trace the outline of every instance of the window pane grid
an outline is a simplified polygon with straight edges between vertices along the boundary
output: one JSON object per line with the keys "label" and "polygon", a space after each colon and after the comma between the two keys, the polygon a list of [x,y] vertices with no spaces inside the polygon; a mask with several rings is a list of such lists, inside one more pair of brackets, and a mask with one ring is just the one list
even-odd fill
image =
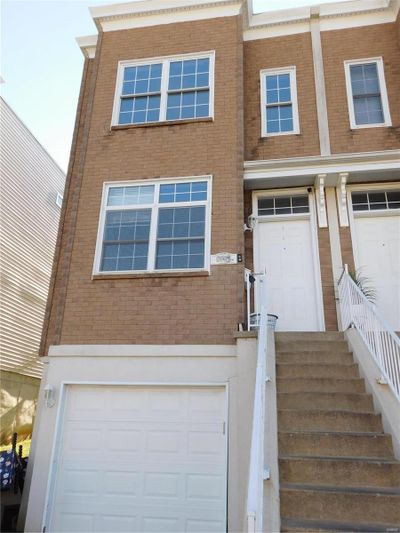
{"label": "window pane grid", "polygon": [[262,216],[281,215],[294,214],[309,213],[309,203],[307,195],[300,195],[296,196],[261,198],[258,201],[258,214]]}
{"label": "window pane grid", "polygon": [[294,132],[294,124],[292,96],[291,77],[290,73],[283,73],[281,74],[269,74],[265,76],[265,92],[266,124],[266,132],[270,134]]}
{"label": "window pane grid", "polygon": [[191,183],[170,184],[160,185],[160,192],[159,199],[160,203],[183,202],[202,201],[207,200],[207,182],[189,182]]}
{"label": "window pane grid", "polygon": [[352,193],[352,203],[353,211],[369,211],[391,209],[400,209],[400,190],[398,191],[386,191],[368,192]]}
{"label": "window pane grid", "polygon": [[107,206],[113,206],[136,205],[153,203],[154,199],[154,184],[149,186],[139,186],[117,187],[110,187],[108,193]]}
{"label": "window pane grid", "polygon": [[[206,204],[208,197],[208,181],[191,181],[180,183],[163,183],[155,185],[110,186],[107,190],[101,256],[99,260],[99,272],[143,271],[200,269],[205,267],[206,221]],[[168,205],[169,203],[176,204],[176,207]],[[146,208],[146,204],[153,204]],[[132,209],[133,205],[138,207]]]}
{"label": "window pane grid", "polygon": [[151,210],[132,210],[110,211],[106,213],[103,242],[103,247],[101,265],[101,271],[108,271],[144,270],[147,268],[148,250],[148,245],[150,232]]}
{"label": "window pane grid", "polygon": [[205,206],[198,207],[178,208],[163,208],[159,210],[156,258],[156,269],[193,268],[200,268],[204,267],[205,224]]}
{"label": "window pane grid", "polygon": [[210,57],[179,60],[165,60],[161,63],[154,64],[124,67],[118,115],[118,124],[122,125],[131,124],[139,124],[169,120],[175,120],[205,118],[210,116]]}
{"label": "window pane grid", "polygon": [[350,78],[353,101],[355,121],[356,125],[375,124],[380,124],[384,122],[384,118],[378,70],[378,66],[376,62],[369,63],[350,65]]}

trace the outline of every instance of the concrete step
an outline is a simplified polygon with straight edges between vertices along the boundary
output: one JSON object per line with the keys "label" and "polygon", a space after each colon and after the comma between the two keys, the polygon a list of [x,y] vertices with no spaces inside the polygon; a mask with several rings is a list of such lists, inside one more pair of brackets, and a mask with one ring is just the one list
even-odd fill
{"label": "concrete step", "polygon": [[357,456],[361,457],[394,459],[391,437],[388,435],[379,433],[333,432],[299,431],[293,431],[289,432],[279,431],[278,436],[279,450],[279,454],[287,456],[318,456],[341,457],[353,457]]}
{"label": "concrete step", "polygon": [[277,363],[276,367],[277,369],[277,378],[301,378],[299,377],[307,378],[355,378],[359,378],[358,366],[355,364],[350,364],[346,365],[342,364],[309,364],[305,363],[301,364],[297,364]]}
{"label": "concrete step", "polygon": [[286,518],[299,519],[346,521],[354,523],[360,522],[364,523],[373,522],[380,524],[400,524],[400,489],[366,488],[362,489],[346,487],[335,488],[322,486],[317,487],[308,485],[292,484],[281,484],[280,491],[281,516]]}
{"label": "concrete step", "polygon": [[321,340],[304,340],[287,341],[277,340],[276,345],[276,352],[297,351],[328,351],[345,352],[349,352],[348,343],[344,340],[333,340],[328,342]]}
{"label": "concrete step", "polygon": [[349,352],[325,351],[309,351],[283,352],[277,352],[276,359],[277,363],[322,363],[345,364],[349,364],[353,363],[353,355]]}
{"label": "concrete step", "polygon": [[290,533],[288,532],[315,533],[319,532],[330,533],[344,532],[361,533],[386,533],[390,532],[395,533],[399,533],[400,529],[399,525],[393,524],[359,523],[318,520],[309,520],[291,519],[283,518],[281,521],[281,532]]}
{"label": "concrete step", "polygon": [[275,332],[275,338],[277,342],[305,340],[310,341],[318,340],[323,341],[331,341],[344,340],[343,332],[335,331],[330,331],[326,332]]}
{"label": "concrete step", "polygon": [[400,487],[400,463],[395,461],[373,460],[356,458],[306,457],[288,457],[279,457],[279,467],[281,483],[291,483],[312,484],[328,486],[346,487],[389,487],[396,488]]}
{"label": "concrete step", "polygon": [[309,392],[340,392],[361,393],[365,392],[365,384],[363,379],[357,378],[344,379],[330,378],[299,378],[293,377],[291,378],[283,378],[277,379],[277,390],[281,392],[300,392],[304,391]]}
{"label": "concrete step", "polygon": [[354,412],[374,412],[372,396],[368,394],[362,393],[355,394],[349,393],[315,392],[300,392],[294,393],[286,392],[282,392],[278,389],[277,399],[278,405],[278,409],[295,409],[299,410],[316,409],[348,410]]}
{"label": "concrete step", "polygon": [[319,409],[304,411],[293,409],[283,409],[278,411],[278,424],[280,431],[304,431],[347,432],[370,432],[383,433],[382,421],[380,415],[371,413],[356,412],[352,412],[340,410],[329,410]]}

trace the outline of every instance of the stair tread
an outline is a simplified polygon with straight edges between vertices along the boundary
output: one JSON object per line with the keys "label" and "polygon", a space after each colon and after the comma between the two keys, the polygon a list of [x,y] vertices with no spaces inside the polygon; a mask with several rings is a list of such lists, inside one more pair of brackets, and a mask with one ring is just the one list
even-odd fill
{"label": "stair tread", "polygon": [[289,431],[285,430],[281,431],[277,430],[279,434],[292,434],[323,435],[327,435],[331,436],[336,435],[353,436],[374,437],[378,437],[383,438],[381,437],[389,438],[389,435],[383,432],[371,432],[349,431],[351,432],[345,431],[346,432],[340,431],[318,430],[297,430]]}
{"label": "stair tread", "polygon": [[392,458],[375,458],[371,457],[349,456],[322,456],[317,455],[313,456],[305,456],[279,455],[278,460],[288,460],[315,461],[313,460],[332,462],[354,462],[375,464],[380,465],[378,464],[384,463],[390,465],[395,465],[400,467],[400,462]]}
{"label": "stair tread", "polygon": [[296,408],[298,409],[290,408],[278,408],[278,413],[282,411],[283,412],[299,412],[303,413],[307,412],[316,413],[324,413],[322,414],[328,413],[349,414],[358,415],[356,416],[363,415],[373,415],[377,417],[381,416],[373,411],[354,411],[350,409],[346,409],[340,408],[341,409],[333,408],[331,409],[326,407],[322,408],[311,408],[305,407],[307,408]]}
{"label": "stair tread", "polygon": [[[278,366],[310,366],[317,367],[321,366],[326,367],[326,366],[331,367],[333,366],[338,367],[353,367],[358,366],[357,364],[353,362],[349,363],[340,363],[328,362],[330,363],[322,362],[281,362],[277,361],[276,364]],[[314,379],[318,379],[317,377]],[[357,378],[352,378],[355,379]]]}
{"label": "stair tread", "polygon": [[385,495],[400,496],[400,488],[390,487],[382,487],[362,486],[358,487],[350,486],[336,486],[320,485],[297,483],[281,483],[279,489],[308,491],[315,491],[333,493],[341,493],[364,494],[380,494]]}
{"label": "stair tread", "polygon": [[300,531],[303,530],[306,532],[315,531],[327,531],[350,532],[373,533],[393,531],[393,533],[400,531],[400,528],[398,524],[382,524],[360,523],[329,521],[299,519],[290,519],[282,518],[281,524],[282,531],[286,531],[295,528]]}
{"label": "stair tread", "polygon": [[297,395],[301,396],[310,395],[327,396],[336,395],[339,397],[346,397],[351,396],[367,398],[366,397],[372,398],[372,395],[368,393],[356,392],[340,392],[318,391],[313,391],[291,392],[281,392],[277,391],[277,395]]}

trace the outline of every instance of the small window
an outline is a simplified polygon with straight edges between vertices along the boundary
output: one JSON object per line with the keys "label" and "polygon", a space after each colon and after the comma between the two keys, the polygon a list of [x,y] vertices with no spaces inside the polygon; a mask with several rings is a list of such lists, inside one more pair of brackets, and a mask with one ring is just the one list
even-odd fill
{"label": "small window", "polygon": [[352,192],[352,203],[353,211],[370,211],[394,209],[400,209],[400,190],[391,190],[389,191],[357,192]]}
{"label": "small window", "polygon": [[62,207],[63,199],[63,195],[61,193],[57,192],[56,201],[56,205],[60,208]]}
{"label": "small window", "polygon": [[263,198],[258,199],[258,216],[291,215],[309,213],[309,201],[307,195],[299,195],[295,196],[282,196]]}
{"label": "small window", "polygon": [[166,58],[137,62],[120,62],[119,67],[113,121],[114,125],[139,124],[213,117],[213,83],[214,53],[206,53],[192,56]]}
{"label": "small window", "polygon": [[273,70],[265,70],[261,71],[261,81],[262,129],[262,135],[267,136],[299,133],[299,126],[297,100],[296,77],[296,70],[294,66],[286,69]]}
{"label": "small window", "polygon": [[110,184],[106,186],[97,248],[95,273],[140,272],[150,272],[166,270],[192,270],[208,268],[209,242],[209,212],[210,178],[174,182],[156,182],[152,184]]}
{"label": "small window", "polygon": [[391,125],[384,75],[384,71],[382,58],[358,61],[351,61],[345,62],[345,68],[348,100],[351,128],[357,128],[379,126],[387,126]]}

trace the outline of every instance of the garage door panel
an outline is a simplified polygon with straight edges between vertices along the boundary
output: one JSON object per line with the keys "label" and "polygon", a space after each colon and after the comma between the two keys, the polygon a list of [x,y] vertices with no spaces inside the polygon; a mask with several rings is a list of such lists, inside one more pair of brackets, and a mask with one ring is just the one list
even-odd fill
{"label": "garage door panel", "polygon": [[[198,529],[204,531],[224,531],[226,518],[226,475],[225,394],[223,388],[162,387],[158,389],[149,387],[70,386],[66,395],[65,414],[54,491],[53,509],[49,530],[68,531],[156,531],[186,531]],[[99,404],[104,408],[102,416],[94,406],[94,395],[99,396]],[[139,396],[139,400],[129,401],[129,394]],[[119,418],[125,410],[127,414],[127,421]],[[116,515],[121,518],[110,528]],[[89,409],[84,408],[88,398]],[[96,415],[87,419],[91,412]],[[142,410],[138,413],[139,404]]]}

